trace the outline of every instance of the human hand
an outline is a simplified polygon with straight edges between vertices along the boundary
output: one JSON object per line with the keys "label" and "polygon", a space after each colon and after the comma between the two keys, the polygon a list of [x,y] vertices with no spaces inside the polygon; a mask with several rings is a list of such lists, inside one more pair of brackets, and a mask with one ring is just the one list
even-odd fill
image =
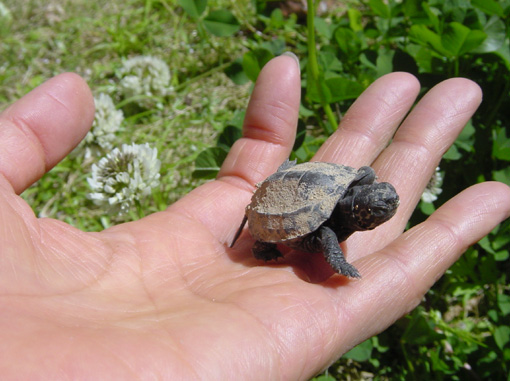
{"label": "human hand", "polygon": [[321,255],[288,252],[278,263],[259,263],[249,252],[253,241],[245,233],[233,249],[228,248],[256,184],[272,173],[289,154],[295,137],[300,89],[298,69],[291,57],[279,57],[267,64],[259,78],[247,111],[243,138],[233,146],[216,180],[201,186],[163,212],[97,233],[84,233],[64,223],[47,218],[37,219],[27,204],[17,195],[67,154],[85,135],[93,120],[93,101],[87,85],[78,77],[68,73],[52,79],[7,109],[0,118],[0,349],[0,378],[93,378],[120,379],[156,377],[174,379],[308,379],[352,347],[379,332],[417,305],[426,291],[465,250],[510,214],[510,188],[500,183],[483,183],[469,188],[438,209],[428,220],[403,234],[404,227],[439,160],[477,107],[481,97],[479,87],[465,79],[452,79],[439,84],[424,97],[401,124],[420,90],[415,77],[398,72],[379,79],[358,99],[345,116],[339,129],[321,148],[314,159],[355,166],[372,165],[381,180],[394,184],[402,201],[396,216],[373,231],[354,234],[344,245],[348,261],[356,266],[364,278],[355,282],[333,273]]}

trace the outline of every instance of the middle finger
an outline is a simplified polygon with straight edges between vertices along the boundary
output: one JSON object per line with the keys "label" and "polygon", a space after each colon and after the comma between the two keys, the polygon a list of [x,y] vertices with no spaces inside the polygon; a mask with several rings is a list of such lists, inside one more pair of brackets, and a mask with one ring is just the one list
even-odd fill
{"label": "middle finger", "polygon": [[411,107],[419,91],[419,83],[415,77],[407,73],[391,73],[380,78],[368,87],[353,104],[342,119],[338,129],[322,146],[312,160],[339,163],[357,168],[363,165],[369,165],[387,145],[389,141]]}
{"label": "middle finger", "polygon": [[[396,189],[400,197],[400,205],[396,215],[391,220],[374,231],[357,234],[352,236],[348,243],[348,250],[356,256],[356,251],[361,255],[366,255],[385,246],[395,238],[400,235],[416,206],[426,185],[430,179],[442,156],[454,141],[477,108],[481,100],[481,90],[474,82],[460,78],[455,78],[444,81],[432,88],[418,103],[396,132],[391,144],[379,155],[372,165],[380,178],[391,183]],[[370,234],[370,240],[367,240],[367,234]]]}

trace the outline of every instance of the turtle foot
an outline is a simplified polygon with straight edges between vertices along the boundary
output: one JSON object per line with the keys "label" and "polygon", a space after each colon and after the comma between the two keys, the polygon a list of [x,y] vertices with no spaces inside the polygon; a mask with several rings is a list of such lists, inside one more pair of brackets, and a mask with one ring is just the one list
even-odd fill
{"label": "turtle foot", "polygon": [[350,278],[360,279],[361,275],[355,267],[347,262],[341,249],[338,243],[337,237],[331,228],[324,226],[319,230],[319,238],[325,258],[334,270],[336,272]]}
{"label": "turtle foot", "polygon": [[263,242],[259,241],[256,241],[252,249],[253,254],[256,259],[267,261],[273,260],[277,260],[279,258],[283,257],[281,253],[277,248],[277,244]]}
{"label": "turtle foot", "polygon": [[332,266],[336,272],[341,274],[350,278],[358,279],[362,278],[358,270],[352,265],[346,262],[345,262],[343,263],[337,267]]}
{"label": "turtle foot", "polygon": [[326,257],[327,260],[335,272],[341,274],[350,278],[360,279],[361,276],[358,270],[352,265],[346,261],[344,257],[337,252],[333,255],[330,255]]}

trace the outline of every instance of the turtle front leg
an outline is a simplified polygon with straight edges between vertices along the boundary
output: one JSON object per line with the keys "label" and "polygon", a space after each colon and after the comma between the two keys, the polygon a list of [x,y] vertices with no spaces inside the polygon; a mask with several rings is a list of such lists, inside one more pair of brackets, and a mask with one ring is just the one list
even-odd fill
{"label": "turtle front leg", "polygon": [[277,245],[273,243],[269,243],[260,241],[256,241],[253,246],[252,250],[253,256],[257,259],[266,261],[275,260],[283,256],[277,248]]}
{"label": "turtle front leg", "polygon": [[318,232],[318,241],[321,247],[323,253],[327,261],[337,273],[339,273],[350,278],[361,278],[361,276],[355,267],[347,262],[339,245],[337,237],[333,230],[326,226],[322,226]]}

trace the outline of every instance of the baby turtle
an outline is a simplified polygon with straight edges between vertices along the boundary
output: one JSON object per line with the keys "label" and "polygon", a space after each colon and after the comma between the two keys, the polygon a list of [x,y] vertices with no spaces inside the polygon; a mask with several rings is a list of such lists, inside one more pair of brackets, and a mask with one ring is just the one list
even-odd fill
{"label": "baby turtle", "polygon": [[325,258],[336,272],[352,278],[361,278],[358,270],[346,261],[339,244],[356,231],[370,230],[387,221],[395,214],[399,203],[399,198],[393,186],[386,182],[377,183],[375,172],[371,167],[365,166],[357,170],[347,166],[323,162],[310,162],[296,165],[295,161],[286,160],[275,173],[259,184],[249,204],[246,208],[246,213],[230,247],[232,247],[242,232],[244,226],[248,221],[250,233],[256,241],[252,249],[255,258],[267,261],[280,258],[282,254],[277,248],[278,243],[306,252],[323,252]]}

